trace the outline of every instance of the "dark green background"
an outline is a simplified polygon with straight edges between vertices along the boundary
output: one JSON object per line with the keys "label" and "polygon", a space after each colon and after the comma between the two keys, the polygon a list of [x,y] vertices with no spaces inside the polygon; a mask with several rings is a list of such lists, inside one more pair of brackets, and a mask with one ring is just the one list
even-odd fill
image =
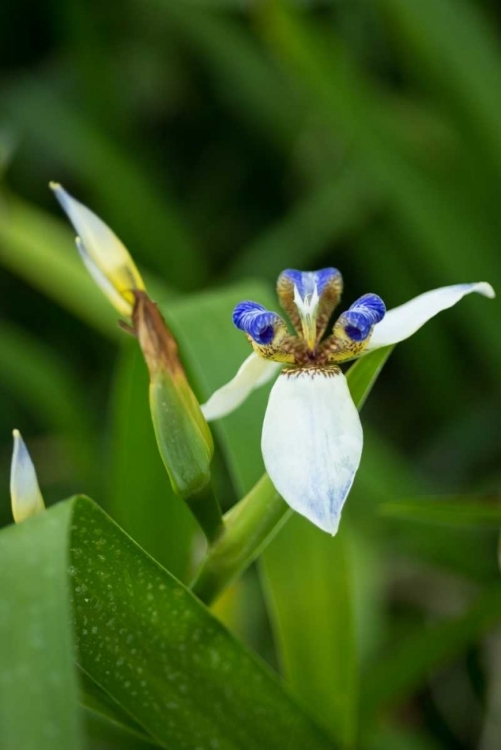
{"label": "dark green background", "polygon": [[[346,307],[365,291],[380,293],[389,308],[433,287],[485,279],[501,290],[501,6],[492,0],[339,0],[291,3],[297,12],[292,25],[272,0],[156,0],[113,3],[54,0],[50,3],[4,0],[0,12],[0,283],[2,306],[0,329],[0,436],[1,522],[9,523],[8,480],[12,427],[18,427],[29,444],[48,501],[83,490],[111,508],[108,456],[118,407],[110,398],[119,348],[112,314],[89,286],[77,287],[45,261],[45,248],[62,250],[75,260],[71,234],[46,184],[54,178],[95,211],[120,235],[162,299],[251,278],[273,283],[284,266],[312,269],[335,264],[344,274]],[[349,511],[361,529],[360,555],[372,523],[366,507],[423,493],[496,498],[501,476],[501,346],[499,302],[469,297],[396,349],[365,409],[366,453]],[[391,520],[383,552],[380,596],[386,599],[384,622],[370,623],[379,649],[388,648],[410,629],[459,611],[470,596],[497,579],[496,531]],[[392,717],[429,747],[460,748],[494,748],[484,709],[499,683],[500,642],[494,637],[469,645],[455,662],[434,672]],[[232,625],[273,662],[274,656],[256,577],[249,576],[234,608]],[[151,447],[150,434],[133,454]],[[36,263],[24,250],[34,248]]]}

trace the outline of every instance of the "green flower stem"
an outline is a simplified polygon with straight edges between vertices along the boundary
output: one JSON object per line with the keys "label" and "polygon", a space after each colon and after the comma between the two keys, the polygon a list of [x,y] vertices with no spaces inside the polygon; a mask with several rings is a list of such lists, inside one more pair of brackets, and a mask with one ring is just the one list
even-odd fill
{"label": "green flower stem", "polygon": [[250,492],[224,516],[224,529],[209,549],[208,555],[192,585],[193,592],[208,605],[258,557],[263,548],[279,530],[290,516],[292,512],[282,498],[278,495],[267,474],[264,474]]}
{"label": "green flower stem", "polygon": [[210,544],[215,543],[221,536],[224,530],[224,523],[219,503],[214,494],[211,486],[207,485],[203,490],[187,498],[186,502],[192,513],[196,519]]}

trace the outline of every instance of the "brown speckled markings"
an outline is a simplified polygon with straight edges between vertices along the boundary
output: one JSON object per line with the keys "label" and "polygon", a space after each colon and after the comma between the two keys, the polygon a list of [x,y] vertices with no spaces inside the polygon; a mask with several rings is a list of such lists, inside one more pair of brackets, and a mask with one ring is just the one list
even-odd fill
{"label": "brown speckled markings", "polygon": [[295,336],[286,333],[279,341],[275,340],[271,343],[266,345],[259,345],[247,334],[247,338],[258,355],[265,359],[271,360],[276,362],[293,363],[297,363],[298,351],[305,348],[304,342]]}
{"label": "brown speckled markings", "polygon": [[336,325],[332,335],[327,338],[321,345],[318,355],[318,360],[321,364],[345,362],[358,356],[366,349],[371,337],[371,333],[364,341],[358,342],[351,339],[346,335],[341,327]]}
{"label": "brown speckled markings", "polygon": [[280,376],[291,378],[299,377],[306,374],[312,381],[316,376],[329,377],[334,377],[343,373],[340,368],[334,365],[328,366],[319,366],[315,363],[309,366],[287,367],[283,369]]}

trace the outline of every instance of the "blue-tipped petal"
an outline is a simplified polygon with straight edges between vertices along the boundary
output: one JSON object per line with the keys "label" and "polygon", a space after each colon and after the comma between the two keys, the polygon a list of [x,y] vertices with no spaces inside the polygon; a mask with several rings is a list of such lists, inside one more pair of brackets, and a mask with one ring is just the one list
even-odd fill
{"label": "blue-tipped petal", "polygon": [[340,272],[336,268],[330,267],[314,271],[301,271],[294,269],[286,269],[280,274],[277,284],[277,292],[281,305],[286,312],[297,331],[304,339],[310,351],[314,351],[324,333],[331,315],[340,300],[343,284]]}
{"label": "blue-tipped petal", "polygon": [[374,325],[380,322],[384,317],[386,312],[386,308],[382,299],[377,294],[366,294],[353,303],[348,310],[341,316],[340,321],[344,328],[346,335],[354,341],[359,342],[365,341],[372,331]]}
{"label": "blue-tipped petal", "polygon": [[320,297],[326,287],[334,281],[340,278],[340,274],[339,270],[333,267],[329,267],[315,271],[301,271],[294,269],[285,269],[279,277],[279,282],[285,283],[288,282],[296,287],[302,299],[309,295],[312,295],[315,291]]}
{"label": "blue-tipped petal", "polygon": [[263,306],[258,303],[250,301],[243,301],[236,306],[233,312],[233,322],[235,326],[250,336],[260,346],[271,344],[275,337],[278,328],[285,329],[285,324],[281,317],[276,313],[268,310]]}

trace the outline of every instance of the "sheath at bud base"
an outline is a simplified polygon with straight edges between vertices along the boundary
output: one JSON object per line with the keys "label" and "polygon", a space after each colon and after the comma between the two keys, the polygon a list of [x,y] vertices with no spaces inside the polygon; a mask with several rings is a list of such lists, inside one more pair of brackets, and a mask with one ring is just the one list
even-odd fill
{"label": "sheath at bud base", "polygon": [[175,492],[186,500],[209,539],[218,534],[222,521],[220,509],[210,490],[210,464],[213,454],[213,442],[211,434],[198,402],[191,389],[180,361],[176,342],[156,306],[143,291],[136,291],[132,323],[150,373],[150,408],[158,447]]}

